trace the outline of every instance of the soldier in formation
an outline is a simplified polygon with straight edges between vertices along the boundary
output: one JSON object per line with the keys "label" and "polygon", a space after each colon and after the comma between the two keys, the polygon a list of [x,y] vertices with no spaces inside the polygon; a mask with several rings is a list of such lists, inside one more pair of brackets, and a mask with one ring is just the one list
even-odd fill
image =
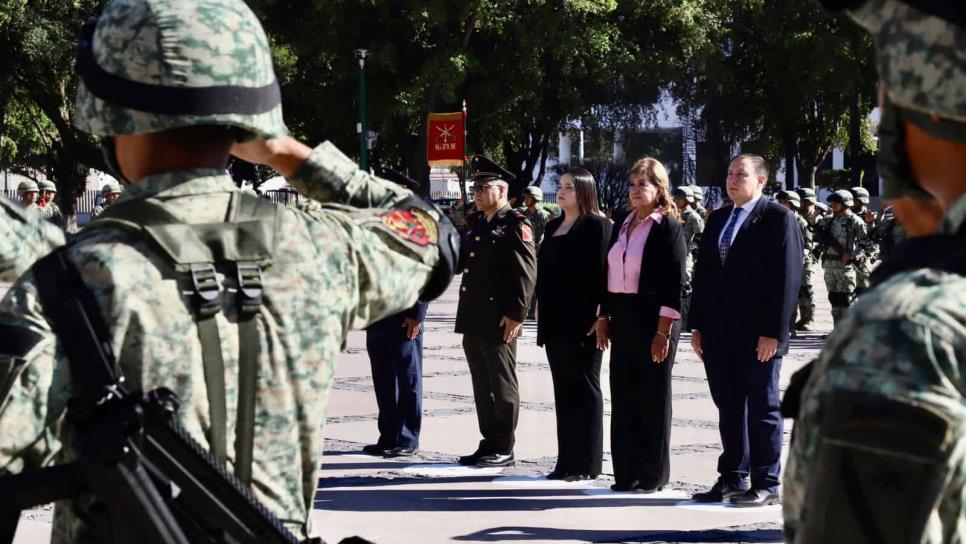
{"label": "soldier in formation", "polygon": [[784,483],[784,539],[791,543],[834,542],[886,542],[949,543],[966,541],[966,454],[966,400],[964,383],[966,355],[966,64],[962,63],[966,24],[960,3],[884,0],[845,3],[826,0],[826,4],[851,5],[849,15],[873,36],[880,79],[879,171],[883,179],[883,197],[896,206],[898,218],[911,227],[919,220],[897,204],[913,195],[932,195],[945,213],[938,234],[912,237],[902,243],[878,269],[871,287],[838,323],[816,361],[794,376],[786,394],[783,412],[797,418]]}
{"label": "soldier in formation", "polygon": [[811,266],[814,262],[812,254],[813,238],[813,230],[801,212],[801,197],[795,191],[780,191],[776,196],[776,200],[790,210],[794,215],[802,235],[804,253],[802,278],[798,300],[798,318],[796,322],[794,312],[790,329],[793,335],[796,330],[807,331],[814,318],[814,292]]}
{"label": "soldier in formation", "polygon": [[[0,238],[0,262],[7,271],[25,270],[0,303],[0,476],[28,471],[50,461],[70,461],[81,444],[65,415],[83,363],[65,354],[69,348],[47,318],[51,289],[67,289],[96,303],[125,389],[147,391],[166,386],[178,396],[181,408],[173,415],[190,436],[203,445],[299,538],[308,538],[323,442],[322,425],[337,358],[347,333],[441,293],[450,279],[457,246],[451,226],[436,210],[405,189],[364,172],[328,141],[313,149],[287,135],[268,40],[257,18],[241,0],[114,0],[81,40],[75,119],[79,130],[113,139],[109,153],[128,189],[123,197],[66,246],[37,221],[59,231],[39,214],[2,213],[0,232],[38,233],[29,249]],[[275,169],[308,199],[299,209],[278,206],[240,192],[224,169],[231,155]],[[109,541],[97,496],[56,504],[52,542],[83,543]],[[78,282],[38,282],[38,274],[49,275],[51,259],[29,260],[50,250]],[[153,87],[152,102],[134,98],[145,85]],[[189,105],[178,99],[188,87],[200,100]],[[225,112],[226,97],[245,95]],[[112,86],[87,85],[110,76]],[[173,64],[180,67],[175,77],[165,76]],[[150,236],[138,224],[151,224]]]}
{"label": "soldier in formation", "polygon": [[25,208],[43,211],[37,203],[39,193],[39,189],[37,183],[31,180],[24,180],[18,184],[17,193],[20,202]]}
{"label": "soldier in formation", "polygon": [[701,236],[704,230],[705,223],[695,208],[696,200],[691,186],[681,186],[672,190],[671,194],[675,205],[680,211],[680,220],[683,226],[682,231],[686,247],[685,264],[685,271],[682,280],[682,300],[681,304],[682,326],[687,331],[687,318],[692,290],[691,278],[693,277],[694,265]]}
{"label": "soldier in formation", "polygon": [[691,205],[705,223],[707,221],[708,211],[704,204],[704,196],[703,189],[697,185],[689,186],[693,197],[694,197],[694,201]]}
{"label": "soldier in formation", "polygon": [[523,197],[524,206],[517,210],[525,215],[529,222],[533,230],[535,248],[539,249],[541,242],[542,242],[547,222],[551,219],[551,213],[542,206],[543,198],[543,191],[538,187],[530,186],[523,190]]}
{"label": "soldier in formation", "polygon": [[862,258],[862,251],[867,238],[865,223],[852,212],[853,198],[849,191],[837,190],[826,199],[832,210],[832,215],[817,222],[815,229],[815,239],[821,247],[821,259],[834,325],[838,324],[855,297],[857,282],[856,260]]}
{"label": "soldier in formation", "polygon": [[97,217],[105,211],[120,197],[121,191],[120,185],[115,182],[107,182],[102,187],[101,192],[102,200],[101,204],[95,206],[91,213],[92,217]]}
{"label": "soldier in formation", "polygon": [[862,255],[856,262],[857,279],[856,294],[860,294],[868,288],[872,270],[879,264],[879,241],[877,237],[880,215],[869,208],[870,196],[869,191],[863,187],[857,186],[848,190],[853,196],[852,212],[865,223],[867,237],[863,245]]}
{"label": "soldier in formation", "polygon": [[801,187],[795,190],[800,197],[801,205],[800,215],[806,220],[810,227],[814,229],[816,222],[825,215],[822,210],[816,205],[817,200],[815,190],[811,188]]}
{"label": "soldier in formation", "polygon": [[56,183],[46,179],[38,182],[38,187],[40,191],[40,202],[48,219],[59,225],[63,225],[64,221],[63,215],[55,199],[57,192]]}

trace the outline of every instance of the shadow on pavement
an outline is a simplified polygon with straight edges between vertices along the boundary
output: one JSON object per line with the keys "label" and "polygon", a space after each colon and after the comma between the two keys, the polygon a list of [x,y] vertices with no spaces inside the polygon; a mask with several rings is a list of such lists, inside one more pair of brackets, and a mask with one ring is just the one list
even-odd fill
{"label": "shadow on pavement", "polygon": [[421,484],[436,485],[434,484],[443,484],[491,482],[497,475],[490,474],[484,475],[474,475],[443,477],[424,477],[407,475],[391,478],[367,476],[322,477],[318,483],[319,491],[316,496],[318,500],[320,494],[326,493],[326,489],[338,487],[364,487],[369,488]]}
{"label": "shadow on pavement", "polygon": [[[441,490],[357,489],[327,490],[323,488],[316,493],[314,508],[329,511],[376,512],[461,511],[538,511],[568,508],[643,506],[674,506],[682,499],[651,499],[635,496],[607,498],[593,497],[584,494],[585,488],[567,489],[446,489]],[[436,483],[439,479],[434,479],[429,483]],[[392,480],[398,485],[400,480]]]}
{"label": "shadow on pavement", "polygon": [[717,529],[694,531],[650,531],[643,533],[633,530],[587,530],[513,526],[496,527],[452,538],[457,541],[480,542],[549,540],[595,542],[665,542],[688,543],[714,543],[735,542],[768,543],[783,541],[782,531],[778,529],[733,530]]}

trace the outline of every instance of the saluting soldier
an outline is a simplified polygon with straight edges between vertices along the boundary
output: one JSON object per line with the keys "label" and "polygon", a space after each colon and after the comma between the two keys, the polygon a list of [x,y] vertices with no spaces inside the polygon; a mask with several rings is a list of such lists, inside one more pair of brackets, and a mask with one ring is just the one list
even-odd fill
{"label": "saluting soldier", "polygon": [[511,466],[515,463],[513,452],[515,431],[519,409],[518,381],[515,373],[516,341],[533,295],[536,275],[535,245],[532,227],[524,215],[512,209],[508,202],[508,180],[513,176],[506,172],[479,172],[472,177],[474,199],[478,211],[469,216],[463,240],[460,269],[462,274],[455,331],[463,334],[463,345],[470,370],[480,431],[483,437],[474,453],[459,458],[460,465]]}

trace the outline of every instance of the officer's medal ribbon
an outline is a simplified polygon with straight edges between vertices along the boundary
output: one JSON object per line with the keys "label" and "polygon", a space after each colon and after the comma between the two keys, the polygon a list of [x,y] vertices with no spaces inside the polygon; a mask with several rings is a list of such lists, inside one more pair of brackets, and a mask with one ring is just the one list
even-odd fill
{"label": "officer's medal ribbon", "polygon": [[408,210],[391,210],[381,214],[381,219],[384,224],[401,238],[421,246],[438,243],[438,231],[436,223],[428,213],[418,208],[412,208]]}

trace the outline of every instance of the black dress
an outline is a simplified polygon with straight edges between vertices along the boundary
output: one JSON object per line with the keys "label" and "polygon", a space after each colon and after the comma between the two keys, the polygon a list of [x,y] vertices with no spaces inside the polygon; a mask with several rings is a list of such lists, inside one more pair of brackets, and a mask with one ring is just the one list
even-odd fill
{"label": "black dress", "polygon": [[538,257],[537,287],[538,321],[537,344],[545,347],[552,374],[555,399],[558,447],[558,458],[555,472],[566,474],[597,475],[601,473],[603,428],[602,423],[603,400],[600,385],[601,351],[596,348],[596,337],[586,335],[596,318],[604,286],[604,260],[611,232],[611,222],[598,216],[585,215],[578,219],[565,235],[553,236],[563,221],[562,217],[549,221]]}

